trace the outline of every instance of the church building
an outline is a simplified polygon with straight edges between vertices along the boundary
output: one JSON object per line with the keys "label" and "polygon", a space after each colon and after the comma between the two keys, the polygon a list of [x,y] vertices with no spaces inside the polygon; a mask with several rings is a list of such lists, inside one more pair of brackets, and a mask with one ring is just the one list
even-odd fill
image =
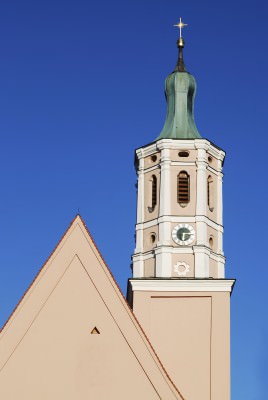
{"label": "church building", "polygon": [[137,218],[135,232],[136,243],[132,258],[132,277],[128,280],[127,300],[123,295],[80,215],[77,215],[0,332],[0,398],[4,400],[215,400],[230,400],[230,297],[235,281],[225,278],[225,258],[223,252],[222,192],[222,171],[225,152],[209,140],[201,137],[195,124],[193,112],[196,87],[195,79],[186,69],[183,57],[184,42],[181,31],[185,24],[180,20],[177,25],[181,32],[177,43],[179,54],[175,70],[166,78],[165,87],[167,114],[163,129],[155,141],[137,149],[135,153],[135,166],[137,174]]}

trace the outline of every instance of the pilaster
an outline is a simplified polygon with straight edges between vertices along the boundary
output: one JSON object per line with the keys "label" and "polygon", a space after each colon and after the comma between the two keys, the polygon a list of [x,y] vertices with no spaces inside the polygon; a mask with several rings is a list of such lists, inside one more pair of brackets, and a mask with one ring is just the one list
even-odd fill
{"label": "pilaster", "polygon": [[223,216],[223,212],[222,195],[222,188],[223,174],[221,173],[219,173],[217,177],[217,220],[218,224],[222,225]]}
{"label": "pilaster", "polygon": [[171,200],[170,195],[170,183],[171,185],[170,178],[170,167],[171,163],[170,158],[170,152],[169,148],[168,148],[163,147],[161,151],[161,164],[160,162],[161,170],[161,175],[160,196],[160,204],[159,215],[162,216],[166,215],[170,215],[170,204]]}
{"label": "pilaster", "polygon": [[[139,161],[139,168],[137,172],[138,176],[137,195],[137,223],[140,223],[144,222],[144,159],[142,156]],[[142,154],[142,152],[139,153]]]}
{"label": "pilaster", "polygon": [[206,150],[207,146],[205,145],[201,147],[203,148],[198,148],[198,155],[196,163],[197,167],[197,180],[196,203],[196,214],[199,215],[206,215],[207,207],[207,170],[206,172],[207,166],[207,155]]}
{"label": "pilaster", "polygon": [[136,278],[140,278],[144,277],[144,259],[142,254],[141,253],[139,254],[135,254],[132,256],[133,262],[133,277]]}
{"label": "pilaster", "polygon": [[194,253],[195,257],[195,278],[209,278],[209,259],[210,251],[207,247],[201,246],[193,246]]}

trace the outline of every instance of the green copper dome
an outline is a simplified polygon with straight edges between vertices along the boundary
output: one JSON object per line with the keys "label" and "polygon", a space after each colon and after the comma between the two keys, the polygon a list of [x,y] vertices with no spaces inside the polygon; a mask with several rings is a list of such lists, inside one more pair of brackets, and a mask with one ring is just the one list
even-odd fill
{"label": "green copper dome", "polygon": [[184,40],[181,38],[177,41],[179,49],[179,55],[178,62],[174,71],[166,78],[165,85],[165,92],[167,103],[167,114],[164,126],[160,134],[156,140],[165,138],[178,139],[190,139],[201,138],[201,137],[196,127],[194,119],[194,101],[196,89],[196,83],[194,77],[186,71],[183,60],[182,50],[184,45]]}

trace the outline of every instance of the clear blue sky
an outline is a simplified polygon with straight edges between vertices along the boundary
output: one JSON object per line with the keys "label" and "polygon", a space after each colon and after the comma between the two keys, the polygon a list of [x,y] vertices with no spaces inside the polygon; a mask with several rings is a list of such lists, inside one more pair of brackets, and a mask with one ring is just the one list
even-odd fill
{"label": "clear blue sky", "polygon": [[124,292],[130,272],[130,256],[133,251],[136,199],[133,161],[134,149],[154,140],[161,130],[165,119],[164,79],[173,69],[177,56],[176,41],[179,34],[173,26],[181,15],[189,25],[185,30],[185,60],[187,68],[197,79],[195,111],[196,124],[200,133],[227,151],[224,182],[224,247],[227,258],[226,276],[238,279],[232,298],[232,400],[263,400],[267,395],[266,377],[268,365],[267,260],[267,180],[268,90],[267,72],[268,6],[265,1],[179,1],[171,0],[99,1],[67,0],[25,1],[11,0],[0,5],[0,176],[1,248],[0,271],[0,288],[1,326],[7,318],[79,209],[103,255]]}

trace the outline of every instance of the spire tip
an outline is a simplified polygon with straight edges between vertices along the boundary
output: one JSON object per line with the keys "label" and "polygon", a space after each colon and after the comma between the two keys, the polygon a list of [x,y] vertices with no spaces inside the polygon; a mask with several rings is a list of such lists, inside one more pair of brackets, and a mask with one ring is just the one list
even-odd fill
{"label": "spire tip", "polygon": [[178,27],[180,31],[180,36],[178,40],[177,39],[177,44],[179,51],[178,61],[176,66],[175,71],[183,72],[187,72],[184,64],[183,55],[183,50],[185,42],[182,36],[182,29],[186,26],[188,26],[188,24],[184,24],[186,23],[182,22],[182,18],[180,17],[179,23],[175,25],[174,26]]}
{"label": "spire tip", "polygon": [[181,16],[179,22],[179,23],[172,26],[177,27],[178,27],[180,31],[180,38],[182,38],[182,29],[186,26],[188,26],[188,24],[186,24],[183,22]]}

